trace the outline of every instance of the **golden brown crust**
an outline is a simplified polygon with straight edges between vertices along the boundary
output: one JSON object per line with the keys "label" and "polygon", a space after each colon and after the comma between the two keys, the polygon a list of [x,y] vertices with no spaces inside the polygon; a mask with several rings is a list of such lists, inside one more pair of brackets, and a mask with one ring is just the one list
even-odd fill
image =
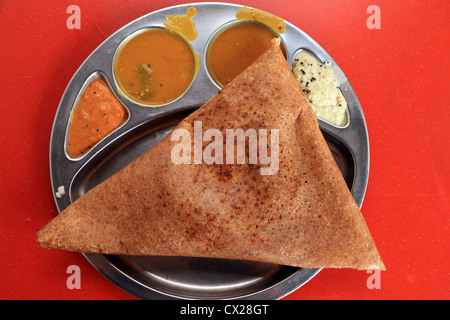
{"label": "golden brown crust", "polygon": [[174,164],[171,160],[171,151],[176,142],[171,142],[170,135],[145,154],[70,205],[36,235],[41,247],[73,251],[114,254],[213,257],[262,261],[308,268],[328,267],[366,269],[375,265],[384,270],[384,266],[363,217],[350,192],[326,144],[313,111],[303,96],[278,46],[274,45],[253,64],[203,106],[180,123],[177,128],[184,128],[193,133],[194,121],[201,120],[203,129],[216,128],[225,133],[225,129],[250,128],[279,129],[279,171],[273,175],[260,175],[261,164]]}

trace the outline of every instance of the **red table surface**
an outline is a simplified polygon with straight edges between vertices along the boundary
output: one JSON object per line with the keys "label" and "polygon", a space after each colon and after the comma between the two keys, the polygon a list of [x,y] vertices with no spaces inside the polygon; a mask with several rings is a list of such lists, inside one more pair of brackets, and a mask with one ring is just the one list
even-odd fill
{"label": "red table surface", "polygon": [[[285,299],[448,299],[449,295],[449,160],[449,93],[450,89],[448,64],[450,12],[447,1],[312,1],[258,1],[251,0],[240,3],[272,12],[299,27],[319,43],[336,61],[348,77],[363,107],[370,138],[370,177],[362,211],[388,271],[381,272],[380,289],[368,289],[366,281],[371,274],[351,269],[324,269],[307,284],[285,297]],[[93,50],[120,27],[149,12],[187,1],[24,1],[2,0],[0,4],[0,60],[1,146],[3,151],[0,157],[0,299],[135,299],[100,274],[81,254],[41,249],[35,242],[35,233],[57,214],[49,173],[49,142],[54,116],[65,88],[76,70]],[[66,26],[67,6],[77,4],[81,10],[81,30],[69,30]],[[366,25],[368,17],[367,8],[374,3],[381,9],[381,29],[370,30]],[[71,265],[79,265],[81,272],[81,289],[68,289],[66,268]]]}

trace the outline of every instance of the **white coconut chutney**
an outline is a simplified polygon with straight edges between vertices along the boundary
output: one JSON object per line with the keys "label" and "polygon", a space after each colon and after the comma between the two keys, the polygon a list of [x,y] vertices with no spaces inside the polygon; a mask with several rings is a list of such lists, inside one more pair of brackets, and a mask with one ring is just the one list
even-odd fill
{"label": "white coconut chutney", "polygon": [[293,70],[294,75],[301,88],[304,95],[314,111],[317,117],[337,126],[345,126],[347,123],[347,104],[339,88],[339,84],[331,67],[331,61],[324,61],[323,63],[307,52],[302,50],[294,57]]}

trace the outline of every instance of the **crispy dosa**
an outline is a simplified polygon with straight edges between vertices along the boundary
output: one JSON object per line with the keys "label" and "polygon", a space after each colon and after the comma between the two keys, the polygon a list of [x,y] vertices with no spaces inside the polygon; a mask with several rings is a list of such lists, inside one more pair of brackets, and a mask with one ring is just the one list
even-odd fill
{"label": "crispy dosa", "polygon": [[348,268],[365,269],[377,266],[384,271],[384,266],[361,212],[351,195],[319,128],[315,115],[302,93],[278,45],[274,43],[266,52],[204,105],[177,125],[193,134],[194,121],[202,121],[203,132],[209,128],[217,128],[225,134],[225,129],[279,129],[279,169],[274,175],[261,175],[259,168],[264,164],[176,164],[171,161],[171,151],[178,141],[171,141],[170,134],[146,153],[75,201],[37,233],[37,242],[41,247],[89,253],[205,257],[251,260],[308,268]]}

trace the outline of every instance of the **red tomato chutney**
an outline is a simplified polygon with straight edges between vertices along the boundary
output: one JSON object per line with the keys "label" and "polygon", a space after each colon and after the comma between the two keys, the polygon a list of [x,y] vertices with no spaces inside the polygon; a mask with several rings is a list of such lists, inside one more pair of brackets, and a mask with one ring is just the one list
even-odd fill
{"label": "red tomato chutney", "polygon": [[68,134],[67,151],[70,156],[76,158],[85,154],[101,140],[123,124],[128,119],[128,113],[126,109],[116,97],[107,84],[101,79],[97,78],[90,82],[82,94],[78,102],[76,107],[72,112],[72,117]]}

